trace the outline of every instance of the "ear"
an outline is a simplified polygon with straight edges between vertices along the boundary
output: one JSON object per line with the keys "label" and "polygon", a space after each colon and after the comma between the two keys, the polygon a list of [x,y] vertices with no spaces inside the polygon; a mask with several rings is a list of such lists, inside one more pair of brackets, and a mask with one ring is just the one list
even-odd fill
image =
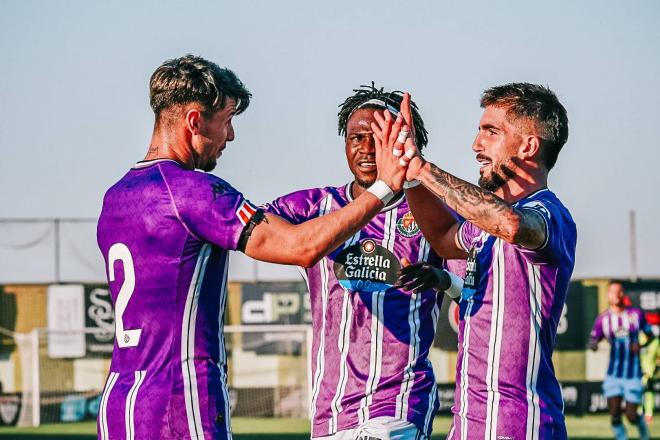
{"label": "ear", "polygon": [[187,127],[191,134],[198,135],[200,131],[200,126],[202,118],[202,114],[200,110],[196,108],[190,108],[185,115],[185,119]]}
{"label": "ear", "polygon": [[538,136],[528,135],[523,138],[523,141],[520,151],[522,159],[527,160],[535,158],[540,154],[541,140]]}

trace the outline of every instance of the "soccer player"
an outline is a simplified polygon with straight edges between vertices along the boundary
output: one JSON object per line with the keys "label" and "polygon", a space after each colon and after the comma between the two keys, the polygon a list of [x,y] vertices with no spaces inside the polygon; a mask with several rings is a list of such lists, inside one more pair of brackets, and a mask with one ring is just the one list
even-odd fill
{"label": "soccer player", "polygon": [[643,391],[642,378],[642,372],[640,364],[640,346],[639,335],[643,332],[653,337],[652,331],[647,324],[642,310],[634,307],[625,307],[625,292],[621,281],[614,280],[609,283],[608,290],[608,299],[609,307],[596,318],[591,332],[589,346],[593,351],[597,350],[599,341],[606,338],[611,346],[609,364],[606,377],[603,383],[603,393],[607,399],[609,412],[611,416],[612,429],[617,440],[627,439],[626,429],[622,422],[621,412],[622,400],[625,401],[625,414],[631,424],[637,426],[641,440],[649,439],[649,433],[644,418],[639,416],[637,410],[641,400]]}
{"label": "soccer player", "polygon": [[164,62],[153,74],[150,83],[150,102],[155,115],[154,131],[146,158],[128,171],[105,195],[97,232],[99,246],[104,258],[115,311],[116,338],[109,375],[102,395],[98,419],[98,437],[104,439],[231,439],[226,359],[223,330],[229,250],[239,250],[256,259],[309,267],[351,237],[382,209],[401,188],[405,174],[391,154],[376,152],[374,160],[378,165],[378,179],[344,208],[305,223],[293,225],[273,214],[265,214],[226,181],[196,169],[211,171],[228,143],[235,137],[231,118],[247,109],[251,95],[234,73],[202,58],[189,55]]}
{"label": "soccer player", "polygon": [[[389,202],[369,223],[316,264],[305,269],[303,273],[310,292],[314,334],[312,348],[312,438],[330,440],[366,438],[411,440],[430,437],[433,417],[438,407],[436,383],[428,354],[434,339],[436,324],[443,295],[432,288],[442,291],[451,287],[450,274],[438,268],[443,264],[421,233],[401,192]],[[403,95],[376,89],[373,85],[359,88],[340,105],[338,131],[344,137],[346,158],[354,180],[346,185],[302,190],[280,197],[267,206],[267,211],[277,214],[294,224],[325,216],[342,208],[365,192],[377,179],[376,151],[371,125],[374,121],[374,111],[389,108],[396,113]],[[406,288],[395,285],[400,268],[408,263],[425,264]],[[427,144],[427,132],[413,102],[417,145],[422,148]],[[463,282],[454,275],[454,286]]]}
{"label": "soccer player", "polygon": [[[406,178],[415,186],[406,190],[406,197],[420,228],[435,250],[443,257],[468,257],[465,281],[460,301],[459,347],[453,423],[449,439],[509,439],[566,438],[562,397],[551,359],[557,328],[574,264],[576,239],[576,228],[569,212],[555,194],[547,188],[547,177],[569,135],[566,111],[553,92],[546,87],[525,83],[488,88],[480,99],[483,112],[472,148],[480,165],[479,187],[461,180],[415,154],[414,138],[407,137],[402,164],[409,162]],[[378,115],[375,127],[377,144],[399,150],[403,148],[389,115]],[[407,122],[411,120],[407,94],[401,108]],[[466,220],[457,222],[447,207],[455,211]]]}

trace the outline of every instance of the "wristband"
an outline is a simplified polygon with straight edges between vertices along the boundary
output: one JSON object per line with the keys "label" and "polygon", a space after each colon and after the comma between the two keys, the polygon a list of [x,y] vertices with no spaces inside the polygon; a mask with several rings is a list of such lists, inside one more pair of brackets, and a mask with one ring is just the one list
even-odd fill
{"label": "wristband", "polygon": [[450,298],[455,299],[461,297],[461,292],[463,288],[464,280],[450,271],[446,271],[451,281],[451,284],[449,288],[444,291]]}
{"label": "wristband", "polygon": [[391,188],[383,181],[379,179],[366,190],[371,193],[383,202],[384,205],[387,205],[392,198],[393,198],[394,194]]}
{"label": "wristband", "polygon": [[403,189],[409,189],[414,188],[422,184],[421,183],[419,180],[415,179],[414,179],[410,181],[405,181],[403,184]]}

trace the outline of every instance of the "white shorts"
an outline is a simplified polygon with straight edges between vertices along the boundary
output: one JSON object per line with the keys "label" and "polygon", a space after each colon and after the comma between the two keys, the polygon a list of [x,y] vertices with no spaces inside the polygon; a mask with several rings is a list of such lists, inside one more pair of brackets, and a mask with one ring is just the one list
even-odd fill
{"label": "white shorts", "polygon": [[344,430],[328,436],[318,437],[313,438],[313,440],[424,440],[428,438],[413,424],[407,421],[392,417],[377,417],[368,421],[352,429]]}

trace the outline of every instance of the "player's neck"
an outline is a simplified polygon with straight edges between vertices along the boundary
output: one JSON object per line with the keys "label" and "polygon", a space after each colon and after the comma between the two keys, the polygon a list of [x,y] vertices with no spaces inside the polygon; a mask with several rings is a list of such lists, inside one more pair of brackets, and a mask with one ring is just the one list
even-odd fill
{"label": "player's neck", "polygon": [[610,305],[610,307],[609,307],[611,312],[618,314],[622,313],[625,309],[625,306],[621,305]]}
{"label": "player's neck", "polygon": [[497,189],[494,193],[508,203],[514,203],[542,189],[547,187],[547,176],[541,176],[534,178],[516,176],[516,177],[510,179],[501,187]]}
{"label": "player's neck", "polygon": [[152,135],[150,145],[144,160],[168,159],[173,160],[179,163],[186,169],[195,169],[193,158],[189,148],[185,147],[186,143],[180,139],[177,139],[176,133],[169,132],[165,133],[157,129],[155,129]]}

